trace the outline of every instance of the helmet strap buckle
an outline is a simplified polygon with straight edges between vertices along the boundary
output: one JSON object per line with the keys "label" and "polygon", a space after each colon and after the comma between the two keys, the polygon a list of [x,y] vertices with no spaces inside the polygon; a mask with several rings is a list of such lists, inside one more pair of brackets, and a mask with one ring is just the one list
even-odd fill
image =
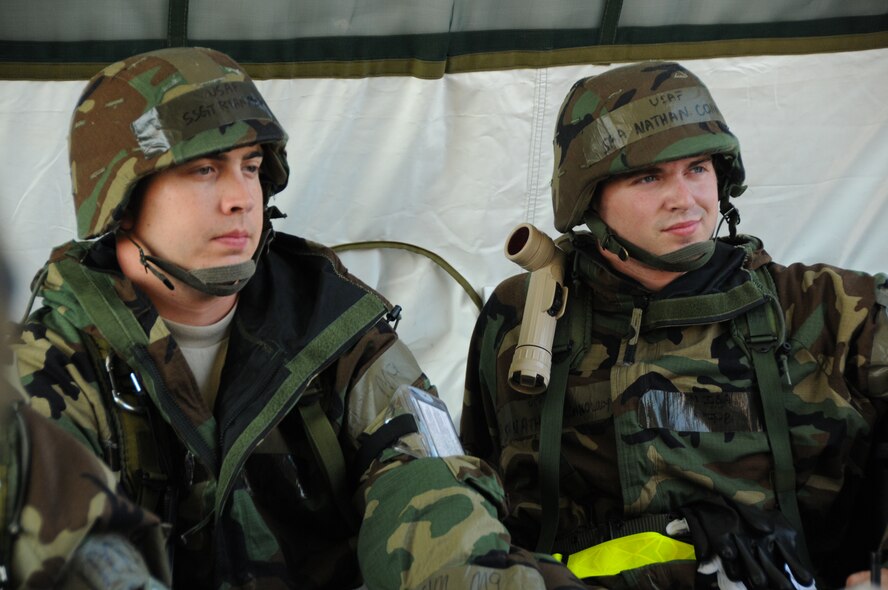
{"label": "helmet strap buckle", "polygon": [[146,273],[150,271],[160,281],[171,291],[175,289],[175,287],[171,281],[162,273],[151,265],[143,249],[131,236],[128,232],[121,232],[137,249],[139,253],[139,262],[145,269]]}
{"label": "helmet strap buckle", "polygon": [[725,198],[722,202],[721,211],[721,219],[719,223],[719,226],[716,231],[717,236],[723,222],[728,222],[729,236],[731,238],[736,237],[737,232],[736,227],[740,222],[740,217],[739,210]]}

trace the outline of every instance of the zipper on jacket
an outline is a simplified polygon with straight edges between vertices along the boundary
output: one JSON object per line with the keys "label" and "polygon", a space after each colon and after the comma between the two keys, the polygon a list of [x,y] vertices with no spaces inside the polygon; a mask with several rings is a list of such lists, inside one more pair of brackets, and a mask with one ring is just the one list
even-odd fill
{"label": "zipper on jacket", "polygon": [[257,446],[267,437],[269,432],[278,425],[289,412],[292,411],[301,398],[305,388],[323,369],[311,374],[301,389],[294,393],[293,399],[284,406],[281,409],[267,424],[247,447],[235,465],[232,471],[232,476],[226,484],[221,496],[216,504],[220,511],[216,515],[217,521],[221,516],[221,512],[227,502],[228,498],[233,491],[234,484],[237,479],[237,475],[243,471],[246,461],[250,457]]}
{"label": "zipper on jacket", "polygon": [[177,432],[182,432],[185,436],[186,450],[197,449],[197,457],[204,457],[213,459],[213,464],[209,466],[213,474],[218,471],[217,465],[218,459],[215,452],[209,448],[193,423],[182,413],[181,409],[172,397],[153,360],[144,348],[137,345],[134,349],[134,355],[141,366],[144,366],[154,383],[158,401],[162,398],[164,402],[163,408]]}
{"label": "zipper on jacket", "polygon": [[[312,382],[315,378],[338,359],[341,353],[348,344],[357,341],[349,339],[344,345],[331,354],[323,364],[304,379],[301,387],[281,409],[252,440],[238,459],[232,470],[232,475],[219,496],[220,490],[217,490],[216,519],[221,518],[221,514],[232,492],[238,474],[242,472],[246,462],[260,442],[267,436],[269,432],[281,422],[285,416],[289,414],[300,400],[308,384]],[[367,333],[384,316],[385,311],[375,314],[361,329],[356,330],[353,337],[358,339]],[[225,460],[220,457],[220,469]],[[365,290],[368,295],[372,293]],[[383,305],[384,310],[387,306]]]}

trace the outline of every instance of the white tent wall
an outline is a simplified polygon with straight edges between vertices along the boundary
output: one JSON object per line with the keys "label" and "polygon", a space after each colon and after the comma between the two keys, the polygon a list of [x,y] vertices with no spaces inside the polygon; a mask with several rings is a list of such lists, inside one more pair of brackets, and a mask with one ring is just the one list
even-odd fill
{"label": "white tent wall", "polygon": [[[603,66],[564,67],[451,74],[435,81],[404,77],[268,80],[257,84],[289,134],[290,184],[274,201],[289,217],[276,223],[277,229],[331,245],[364,240],[393,240],[416,244],[445,258],[485,297],[500,280],[521,270],[502,256],[504,239],[515,225],[528,220],[554,237],[549,186],[552,164],[551,140],[556,112],[574,80],[605,70]],[[706,82],[742,146],[749,190],[736,201],[742,216],[740,231],[761,237],[776,260],[830,263],[876,273],[888,269],[888,48],[868,51],[790,56],[719,58],[684,62]],[[0,82],[0,215],[4,225],[2,249],[13,270],[13,310],[25,310],[29,283],[53,247],[76,236],[67,167],[66,138],[70,113],[84,82],[6,82]],[[478,311],[460,285],[429,259],[401,250],[348,251],[341,255],[350,269],[405,309],[398,331],[415,353],[457,419],[460,409],[467,346]]]}

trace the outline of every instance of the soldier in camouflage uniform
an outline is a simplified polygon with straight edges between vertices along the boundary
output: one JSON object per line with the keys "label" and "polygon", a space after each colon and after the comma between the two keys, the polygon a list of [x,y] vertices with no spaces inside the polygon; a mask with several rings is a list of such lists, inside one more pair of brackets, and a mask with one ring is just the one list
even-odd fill
{"label": "soldier in camouflage uniform", "polygon": [[4,373],[0,378],[0,538],[0,588],[46,588],[94,590],[161,589],[168,580],[161,523],[156,517],[130,502],[119,489],[113,473],[96,457],[55,424],[26,405],[24,397],[9,378],[6,320],[6,267],[0,262],[0,325],[5,326],[1,341]]}
{"label": "soldier in camouflage uniform", "polygon": [[55,249],[35,284],[44,306],[31,315],[17,349],[20,376],[36,412],[49,416],[113,469],[129,496],[173,526],[168,552],[176,588],[354,588],[363,582],[370,588],[468,587],[482,578],[513,587],[542,588],[549,569],[565,578],[561,564],[510,548],[508,535],[496,514],[505,512],[503,493],[494,472],[470,457],[417,457],[394,451],[392,444],[402,435],[377,422],[398,385],[434,389],[385,319],[391,308],[383,298],[349,273],[329,249],[294,236],[272,233],[270,219],[279,214],[267,201],[287,184],[286,134],[245,72],[229,57],[208,49],[190,48],[153,51],[109,66],[90,80],[73,114],[69,148],[79,238]]}
{"label": "soldier in camouflage uniform", "polygon": [[[522,393],[512,386],[510,365],[527,311],[528,273],[502,281],[483,309],[471,340],[461,432],[467,450],[497,467],[511,504],[505,522],[517,545],[583,556],[585,548],[610,557],[575,570],[591,586],[613,588],[694,588],[741,580],[749,587],[788,588],[790,570],[802,585],[814,574],[819,587],[842,586],[851,572],[864,570],[884,531],[884,494],[873,487],[885,469],[870,459],[877,435],[884,439],[885,402],[888,395],[888,286],[884,275],[872,276],[824,265],[780,265],[772,261],[757,238],[735,234],[738,217],[731,200],[743,191],[744,172],[738,144],[701,80],[677,63],[655,62],[622,66],[575,83],[559,112],[554,141],[553,203],[556,229],[567,234],[557,242],[566,253],[567,307],[555,330],[551,380],[544,394]],[[620,565],[609,550],[638,533],[655,535],[666,544],[688,543],[674,558],[653,558],[637,543],[626,550],[637,554]],[[713,239],[720,212],[730,227],[730,237]],[[554,492],[547,501],[546,477],[554,478]],[[558,394],[560,379],[563,401],[545,405]]]}

